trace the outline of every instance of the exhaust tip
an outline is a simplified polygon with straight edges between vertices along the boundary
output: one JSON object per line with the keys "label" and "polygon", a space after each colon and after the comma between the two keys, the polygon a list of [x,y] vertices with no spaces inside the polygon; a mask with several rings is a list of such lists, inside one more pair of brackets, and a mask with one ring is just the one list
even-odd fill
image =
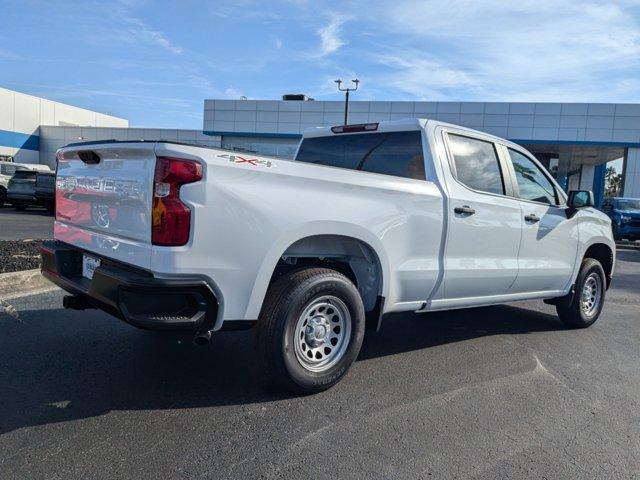
{"label": "exhaust tip", "polygon": [[210,342],[211,337],[211,333],[210,331],[206,331],[204,332],[200,332],[195,336],[193,341],[195,345],[201,346],[205,346],[206,345]]}

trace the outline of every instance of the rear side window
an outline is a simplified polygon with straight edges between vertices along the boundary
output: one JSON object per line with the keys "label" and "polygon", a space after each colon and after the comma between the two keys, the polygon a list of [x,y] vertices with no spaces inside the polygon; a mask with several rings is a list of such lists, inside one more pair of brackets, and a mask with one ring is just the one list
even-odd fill
{"label": "rear side window", "polygon": [[454,134],[448,135],[451,152],[454,160],[457,179],[462,183],[472,189],[497,194],[504,194],[504,185],[497,153],[493,143],[486,141]]}
{"label": "rear side window", "polygon": [[514,167],[517,182],[519,190],[519,198],[523,199],[552,205],[556,205],[557,203],[555,190],[551,182],[543,173],[537,165],[528,157],[512,149],[508,149],[510,157]]}
{"label": "rear side window", "polygon": [[405,132],[388,132],[338,135],[327,137],[307,138],[302,141],[296,160],[304,162],[349,169],[416,179],[425,180],[424,162],[421,137],[420,131],[409,131]]}

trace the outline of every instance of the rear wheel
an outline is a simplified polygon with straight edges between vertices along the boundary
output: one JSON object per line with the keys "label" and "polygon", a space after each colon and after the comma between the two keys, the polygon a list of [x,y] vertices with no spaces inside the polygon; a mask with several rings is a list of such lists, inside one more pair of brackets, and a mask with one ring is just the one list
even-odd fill
{"label": "rear wheel", "polygon": [[575,291],[571,303],[566,305],[557,305],[556,308],[559,318],[568,326],[575,328],[584,328],[593,324],[598,318],[602,310],[604,304],[606,287],[606,280],[604,271],[601,264],[595,259],[588,258],[583,260],[575,285]]}
{"label": "rear wheel", "polygon": [[268,381],[279,385],[296,394],[314,393],[330,388],[345,375],[359,353],[364,335],[365,317],[362,301],[355,285],[343,275],[335,271],[322,268],[309,268],[285,274],[270,287],[265,300],[257,328],[257,347],[261,357],[263,370]]}
{"label": "rear wheel", "polygon": [[19,211],[23,211],[26,210],[27,206],[23,204],[13,204],[14,208]]}
{"label": "rear wheel", "polygon": [[0,188],[0,207],[2,207],[5,203],[7,194],[5,189],[4,188]]}

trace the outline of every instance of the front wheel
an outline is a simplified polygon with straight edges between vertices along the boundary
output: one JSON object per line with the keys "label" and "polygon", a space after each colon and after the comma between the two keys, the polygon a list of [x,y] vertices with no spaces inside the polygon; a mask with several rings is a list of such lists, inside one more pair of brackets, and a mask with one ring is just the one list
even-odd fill
{"label": "front wheel", "polygon": [[559,317],[565,325],[575,328],[585,328],[593,324],[598,318],[602,310],[604,304],[606,287],[606,278],[601,263],[594,259],[588,258],[583,260],[579,273],[576,280],[575,291],[571,303],[567,305],[557,305],[556,309]]}
{"label": "front wheel", "polygon": [[364,336],[365,318],[363,303],[356,287],[348,278],[336,271],[323,268],[309,268],[291,272],[282,276],[269,288],[258,323],[256,339],[264,374],[269,382],[278,384],[296,394],[314,393],[330,388],[345,375],[359,353]]}

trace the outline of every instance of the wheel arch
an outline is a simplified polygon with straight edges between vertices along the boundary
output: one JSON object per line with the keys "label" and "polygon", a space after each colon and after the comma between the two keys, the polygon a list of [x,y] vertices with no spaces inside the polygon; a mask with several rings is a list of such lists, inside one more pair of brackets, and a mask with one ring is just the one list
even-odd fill
{"label": "wheel arch", "polygon": [[593,243],[587,247],[583,256],[583,260],[587,258],[592,258],[600,262],[605,272],[607,288],[609,288],[611,282],[615,258],[615,252],[608,244],[596,242],[598,243]]}
{"label": "wheel arch", "polygon": [[319,224],[313,224],[284,235],[275,243],[267,254],[258,272],[247,310],[247,318],[257,318],[269,286],[274,279],[278,277],[283,265],[320,266],[331,268],[330,263],[348,264],[350,272],[333,267],[353,280],[364,299],[365,310],[375,308],[380,298],[386,298],[389,286],[389,263],[384,249],[380,241],[372,232],[352,224],[333,222],[329,225],[323,222]]}
{"label": "wheel arch", "polygon": [[374,249],[364,241],[349,236],[330,234],[322,234],[303,238],[295,242],[286,249],[276,267],[273,275],[277,274],[278,266],[296,268],[297,264],[301,265],[334,267],[353,281],[362,297],[366,312],[375,308],[377,296],[382,296],[383,278],[382,269],[379,258]]}

